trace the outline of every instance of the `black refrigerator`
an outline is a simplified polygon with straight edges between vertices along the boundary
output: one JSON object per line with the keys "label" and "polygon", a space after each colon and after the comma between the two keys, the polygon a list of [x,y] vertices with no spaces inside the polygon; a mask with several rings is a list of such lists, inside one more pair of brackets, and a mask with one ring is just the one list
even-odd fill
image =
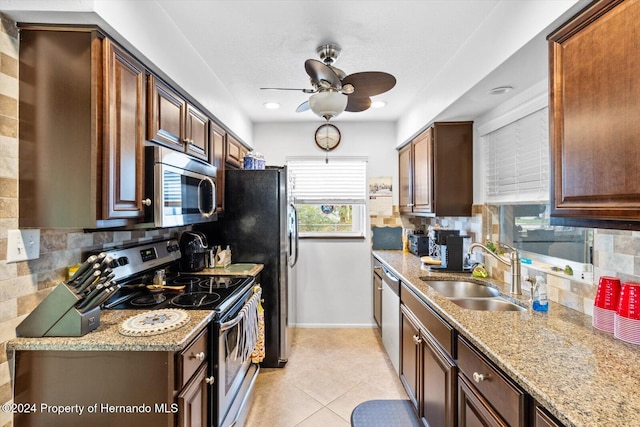
{"label": "black refrigerator", "polygon": [[226,170],[225,175],[225,191],[224,214],[215,225],[215,239],[218,244],[229,245],[232,251],[232,263],[260,263],[265,265],[260,277],[260,281],[263,291],[263,304],[265,319],[265,358],[260,366],[267,367],[284,367],[288,358],[291,341],[291,331],[289,323],[289,293],[294,291],[294,268],[297,261],[298,240],[297,217],[294,204],[289,198],[289,184],[286,167],[268,167],[263,170]]}

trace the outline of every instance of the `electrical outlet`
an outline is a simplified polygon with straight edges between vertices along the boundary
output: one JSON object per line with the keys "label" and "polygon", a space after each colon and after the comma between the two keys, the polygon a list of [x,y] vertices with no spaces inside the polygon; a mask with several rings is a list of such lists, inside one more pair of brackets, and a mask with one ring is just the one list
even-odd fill
{"label": "electrical outlet", "polygon": [[39,258],[40,246],[40,229],[26,229],[24,230],[8,230],[7,239],[7,263],[30,260]]}

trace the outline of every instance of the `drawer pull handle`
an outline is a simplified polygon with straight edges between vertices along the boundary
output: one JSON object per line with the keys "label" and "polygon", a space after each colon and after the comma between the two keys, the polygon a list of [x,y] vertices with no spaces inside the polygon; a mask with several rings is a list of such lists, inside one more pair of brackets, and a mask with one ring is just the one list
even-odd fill
{"label": "drawer pull handle", "polygon": [[487,379],[487,376],[484,375],[477,372],[474,372],[473,375],[473,380],[477,383],[479,383]]}
{"label": "drawer pull handle", "polygon": [[194,353],[193,358],[197,360],[202,361],[205,359],[205,354],[204,352],[200,352],[200,353],[195,354]]}
{"label": "drawer pull handle", "polygon": [[216,379],[212,376],[205,378],[205,382],[209,385],[210,385],[214,384],[215,380]]}
{"label": "drawer pull handle", "polygon": [[422,341],[419,336],[420,335],[414,335],[413,338],[414,343],[417,345],[419,345]]}

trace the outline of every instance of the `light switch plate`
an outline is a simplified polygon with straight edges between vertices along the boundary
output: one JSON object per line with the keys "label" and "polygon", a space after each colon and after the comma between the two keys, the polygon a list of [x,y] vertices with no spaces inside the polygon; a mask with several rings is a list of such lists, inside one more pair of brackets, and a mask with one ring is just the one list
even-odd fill
{"label": "light switch plate", "polygon": [[24,230],[8,230],[7,239],[7,258],[6,262],[9,263],[30,260],[39,258],[40,248],[40,229],[26,229]]}

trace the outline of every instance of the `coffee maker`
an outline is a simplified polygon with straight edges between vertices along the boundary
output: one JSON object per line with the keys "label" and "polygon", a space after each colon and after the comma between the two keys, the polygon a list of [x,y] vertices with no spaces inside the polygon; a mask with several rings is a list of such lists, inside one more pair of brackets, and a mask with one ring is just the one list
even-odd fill
{"label": "coffee maker", "polygon": [[181,271],[194,272],[203,270],[206,266],[206,260],[208,252],[208,244],[206,236],[204,233],[195,231],[184,231],[181,236],[179,243],[181,251],[181,260],[180,258]]}
{"label": "coffee maker", "polygon": [[434,237],[435,253],[436,251],[442,264],[429,266],[429,269],[433,271],[460,272],[471,272],[470,266],[465,266],[466,255],[471,241],[471,236],[461,235],[459,230],[434,230]]}

